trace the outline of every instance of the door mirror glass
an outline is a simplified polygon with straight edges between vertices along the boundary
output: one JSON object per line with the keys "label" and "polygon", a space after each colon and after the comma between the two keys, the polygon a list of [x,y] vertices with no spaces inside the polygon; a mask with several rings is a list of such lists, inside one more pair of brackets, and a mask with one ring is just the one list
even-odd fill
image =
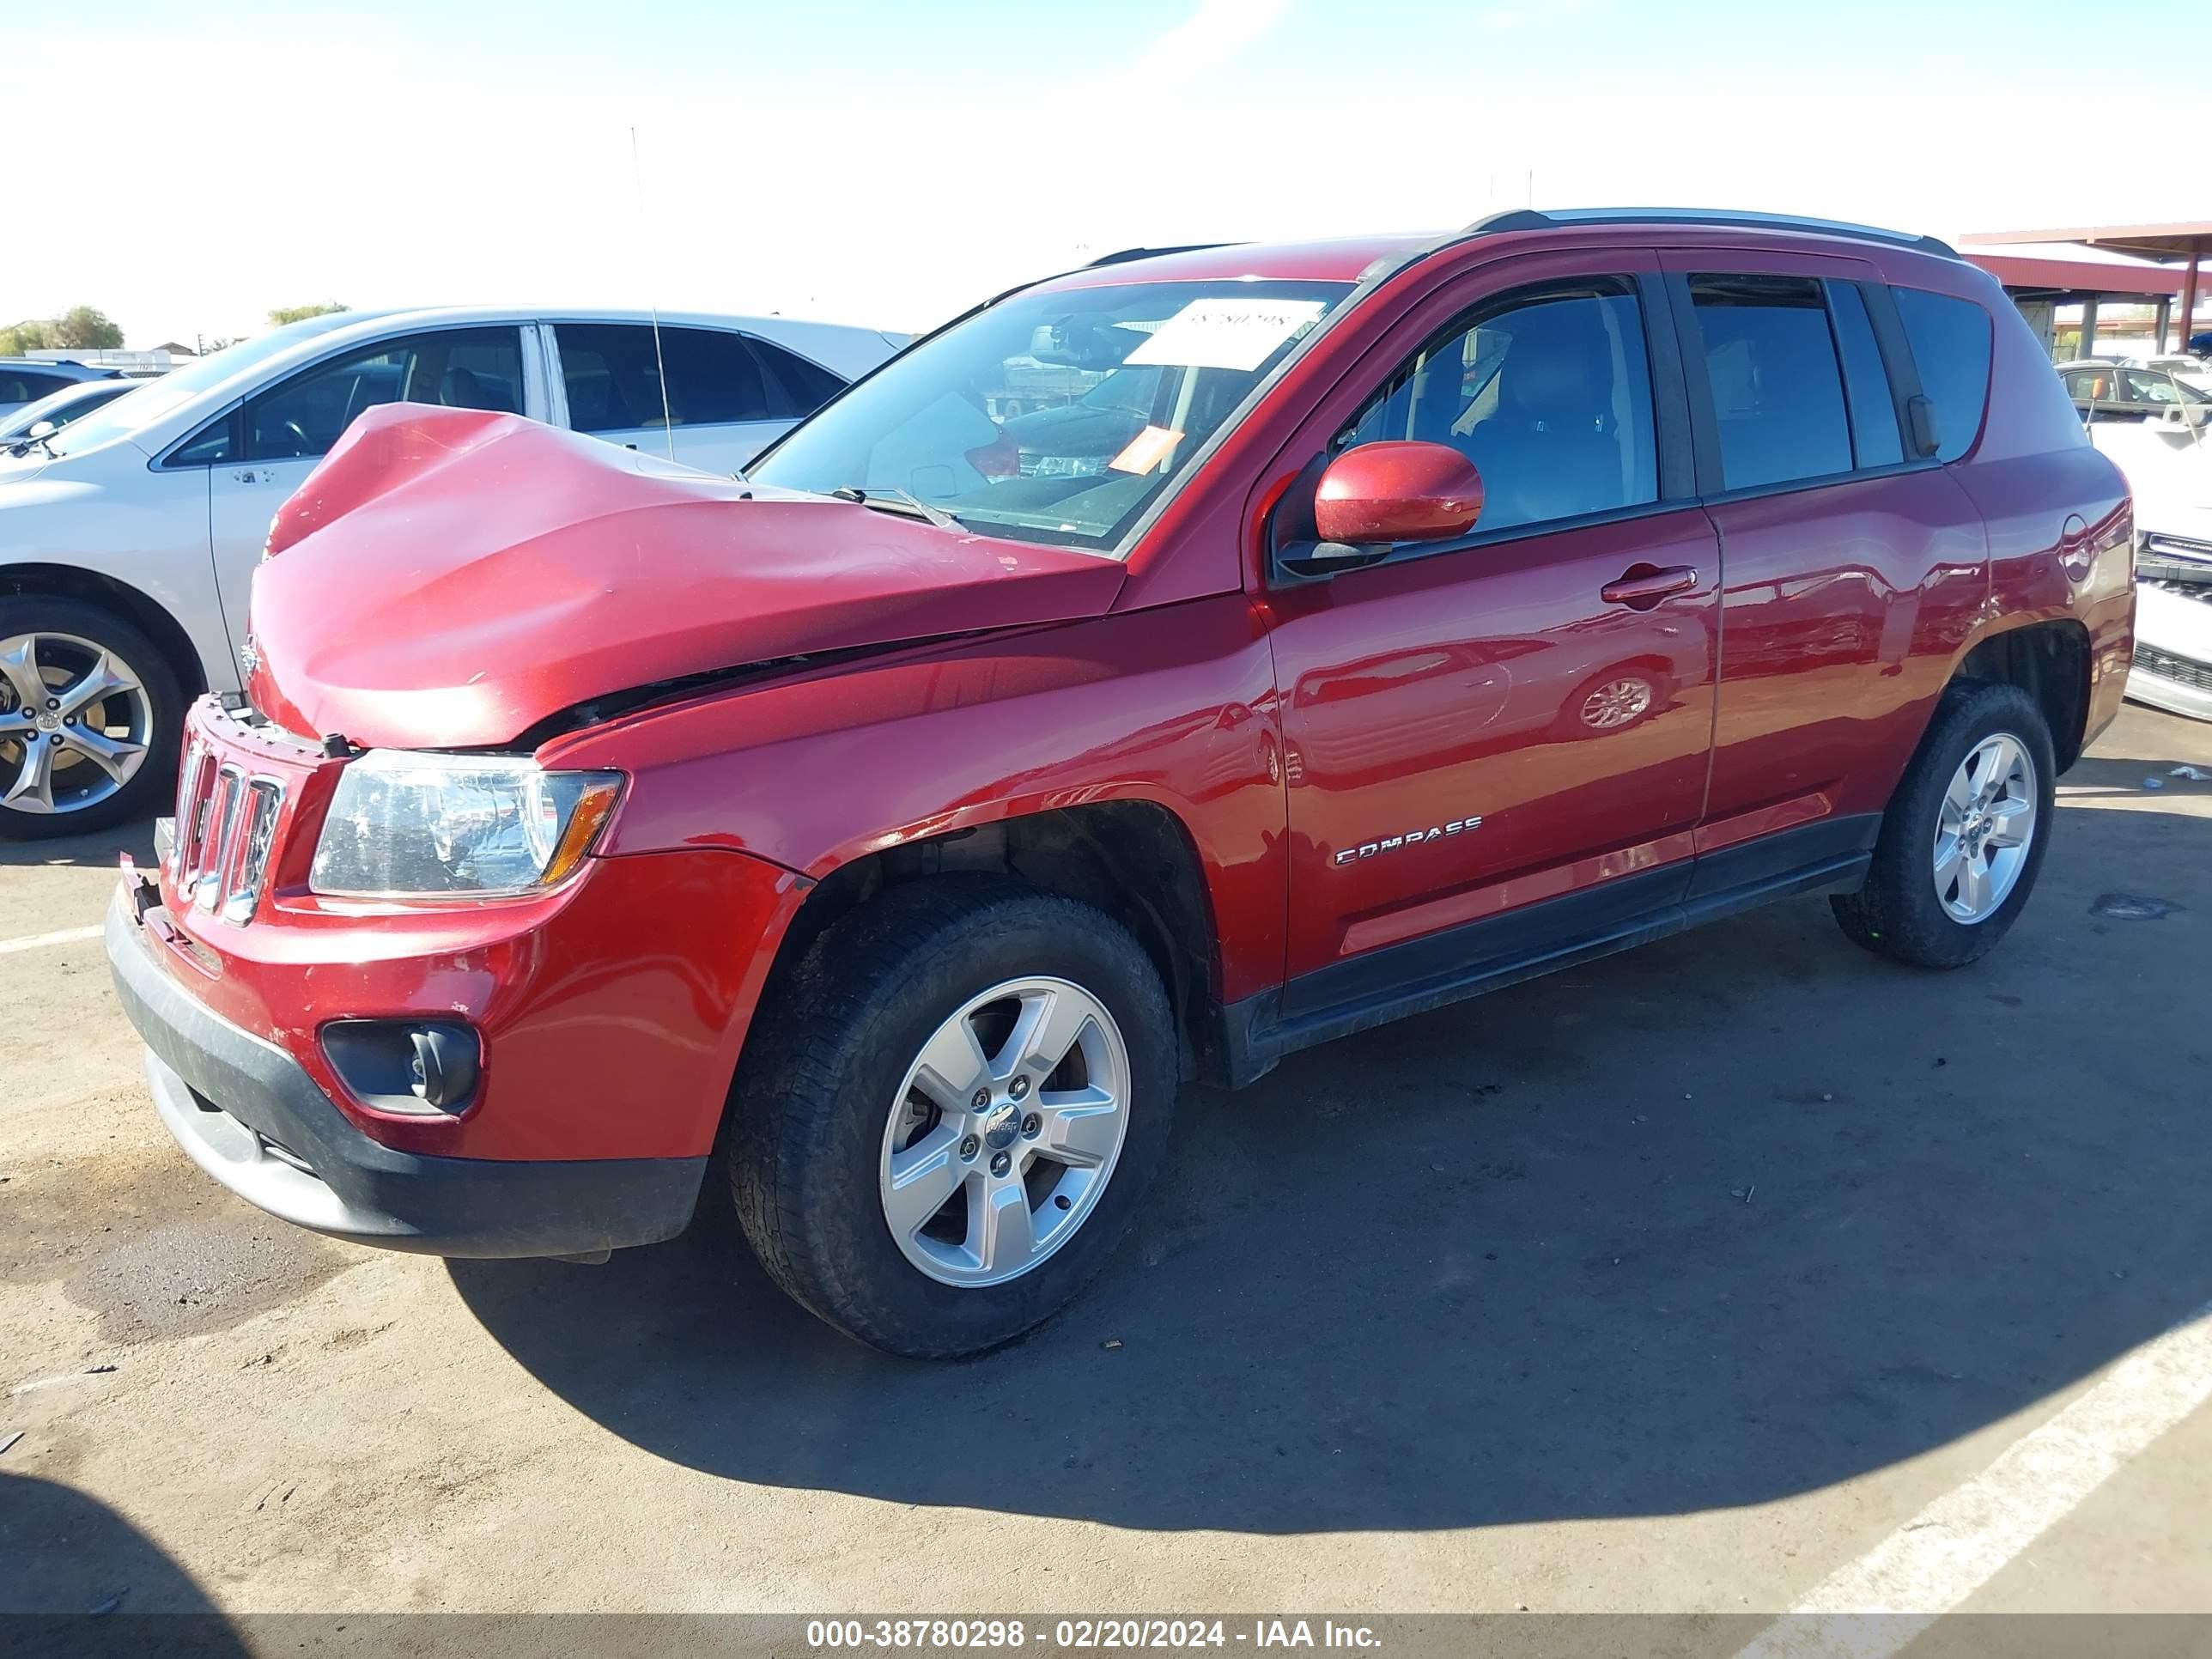
{"label": "door mirror glass", "polygon": [[1359,445],[1344,453],[1328,465],[1316,486],[1314,523],[1321,542],[1360,548],[1382,544],[1449,540],[1467,534],[1474,528],[1483,505],[1483,483],[1474,464],[1455,447],[1425,441],[1382,441]]}

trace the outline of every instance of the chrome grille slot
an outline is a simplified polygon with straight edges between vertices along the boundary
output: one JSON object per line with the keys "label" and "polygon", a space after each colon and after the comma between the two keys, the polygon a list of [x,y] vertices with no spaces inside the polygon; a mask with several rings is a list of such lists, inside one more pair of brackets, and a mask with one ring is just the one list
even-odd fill
{"label": "chrome grille slot", "polygon": [[237,822],[244,789],[243,775],[239,768],[227,763],[218,767],[214,790],[210,799],[191,901],[203,912],[214,911],[235,849]]}
{"label": "chrome grille slot", "polygon": [[304,745],[273,738],[264,728],[238,719],[208,699],[192,711],[179,769],[174,828],[165,855],[164,875],[172,912],[198,914],[238,927],[251,923],[266,896],[296,783],[324,758]]}
{"label": "chrome grille slot", "polygon": [[258,903],[265,878],[282,795],[281,786],[267,779],[253,779],[246,786],[246,805],[242,815],[241,848],[236,868],[226,889],[221,912],[225,920],[241,924],[250,920]]}
{"label": "chrome grille slot", "polygon": [[180,793],[180,828],[175,852],[178,893],[200,911],[240,925],[250,921],[264,888],[283,796],[283,786],[274,779],[248,778],[240,765],[216,762],[212,754],[188,757],[186,781],[195,798],[189,805]]}
{"label": "chrome grille slot", "polygon": [[204,744],[196,738],[189,746],[180,769],[169,872],[180,893],[188,890],[191,874],[195,871],[204,830],[210,788],[212,758]]}

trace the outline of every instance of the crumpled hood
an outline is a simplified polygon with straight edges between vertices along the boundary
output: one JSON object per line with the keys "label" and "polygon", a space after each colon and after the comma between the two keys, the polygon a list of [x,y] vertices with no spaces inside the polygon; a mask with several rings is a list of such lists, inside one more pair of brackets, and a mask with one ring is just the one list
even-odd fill
{"label": "crumpled hood", "polygon": [[359,419],[277,515],[252,591],[248,692],[264,714],[310,738],[340,733],[365,746],[441,748],[501,745],[549,716],[593,697],[681,677],[787,657],[1103,614],[1121,589],[1123,567],[1097,556],[981,537],[846,503],[699,474],[515,416],[400,404],[372,410]]}

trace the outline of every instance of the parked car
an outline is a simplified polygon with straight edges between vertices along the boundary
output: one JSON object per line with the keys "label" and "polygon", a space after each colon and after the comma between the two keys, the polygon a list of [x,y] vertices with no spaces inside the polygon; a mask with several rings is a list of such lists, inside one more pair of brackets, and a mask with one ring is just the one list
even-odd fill
{"label": "parked car", "polygon": [[2130,482],[2136,526],[2136,570],[2140,590],[2134,657],[2126,687],[2129,697],[2176,714],[2212,720],[2212,428],[2184,428],[2157,422],[2138,425],[2098,425],[2091,429],[2097,446],[2119,466]]}
{"label": "parked car", "polygon": [[[2030,329],[1990,277],[1925,238],[1754,216],[1511,212],[1452,235],[1194,250],[1075,270],[982,306],[882,366],[729,481],[687,475],[504,416],[466,410],[372,410],[278,518],[253,586],[246,701],[199,700],[160,870],[125,872],[106,945],[164,1123],[204,1170],[270,1212],[339,1237],[446,1255],[596,1256],[683,1230],[719,1146],[744,1231],[776,1281],[839,1330],[900,1354],[964,1355],[1017,1337],[1068,1301],[1108,1261],[1162,1163],[1182,1082],[1248,1083],[1302,1048],[1788,895],[1826,893],[1849,939],[1905,963],[1956,969],[1990,951],[2022,912],[2056,828],[2052,786],[2119,706],[2135,605],[2124,481],[2085,436]],[[1007,374],[1048,359],[1073,372],[1057,396],[1149,369],[1135,430],[1095,401],[1066,420],[993,419]],[[1354,1114],[1387,1136],[1387,1101]]]}
{"label": "parked car", "polygon": [[2212,422],[2212,395],[2168,369],[2128,364],[2113,364],[2093,360],[2060,365],[2060,376],[2078,413],[2088,422],[2134,422],[2168,420],[2198,428]]}
{"label": "parked car", "polygon": [[106,378],[72,383],[0,417],[0,451],[18,459],[41,441],[31,435],[42,427],[52,433],[134,389],[137,382],[121,378]]}
{"label": "parked car", "polygon": [[2199,391],[2212,393],[2212,362],[2191,355],[2152,356],[2132,361],[2129,366],[2167,373],[2182,384]]}
{"label": "parked car", "polygon": [[71,362],[0,356],[0,417],[68,386],[87,381],[123,378],[119,370],[92,367]]}
{"label": "parked car", "polygon": [[[2212,720],[2212,562],[2207,562],[2203,575],[2193,580],[2145,576],[2138,587],[2138,638],[2126,693],[2136,701],[2197,720]],[[2212,562],[2212,544],[2198,544],[2199,556]]]}
{"label": "parked car", "polygon": [[[170,782],[185,703],[201,690],[237,691],[247,588],[274,514],[363,410],[395,400],[517,414],[724,475],[901,343],[876,330],[787,320],[667,314],[655,326],[645,313],[444,310],[333,313],[289,325],[169,373],[15,458],[0,452],[0,664],[15,664],[0,689],[0,838],[84,831],[150,811]],[[47,738],[30,740],[9,730],[44,701],[69,716]]]}

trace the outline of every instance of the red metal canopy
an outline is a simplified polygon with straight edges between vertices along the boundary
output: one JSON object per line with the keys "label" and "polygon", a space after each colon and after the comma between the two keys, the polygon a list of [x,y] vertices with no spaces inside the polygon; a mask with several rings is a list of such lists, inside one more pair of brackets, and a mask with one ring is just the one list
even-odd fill
{"label": "red metal canopy", "polygon": [[2187,263],[2181,287],[2181,334],[2185,345],[2192,332],[2203,253],[2212,246],[2212,221],[1978,234],[1961,239],[1967,245],[2033,242],[2068,243],[2158,259],[2185,259]]}

